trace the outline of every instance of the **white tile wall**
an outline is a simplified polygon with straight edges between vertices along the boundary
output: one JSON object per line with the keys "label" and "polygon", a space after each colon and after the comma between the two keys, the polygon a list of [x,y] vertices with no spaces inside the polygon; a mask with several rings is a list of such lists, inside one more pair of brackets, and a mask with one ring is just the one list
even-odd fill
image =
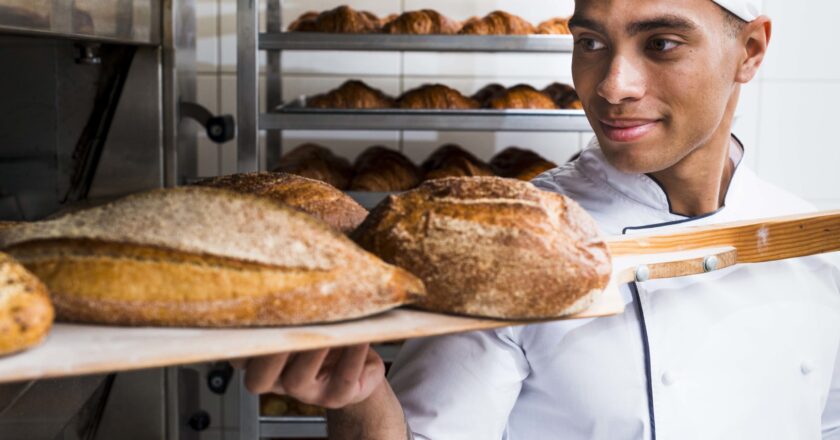
{"label": "white tile wall", "polygon": [[[811,0],[807,9],[796,1],[764,0],[765,10],[775,21],[769,56],[758,78],[744,88],[733,131],[748,147],[747,164],[767,179],[810,199],[821,208],[840,208],[840,142],[831,130],[840,96],[840,60],[834,46],[834,17],[840,14],[840,3],[829,0]],[[570,82],[570,55],[291,52],[282,54],[285,99],[329,89],[353,76],[393,94],[422,83],[442,82],[469,94],[490,81],[508,85],[524,82],[539,86],[555,81]],[[305,141],[320,141],[352,159],[367,145],[380,144],[403,149],[413,160],[420,161],[437,146],[451,141],[461,144],[485,159],[509,145],[529,146],[554,161],[563,161],[587,143],[592,134],[559,133],[345,132],[288,131],[283,134],[283,148],[287,149]],[[199,92],[201,102],[213,103],[223,112],[235,113],[236,0],[197,0]],[[573,12],[574,0],[352,0],[353,7],[381,15],[420,8],[434,8],[455,19],[461,20],[502,8],[534,22]],[[199,166],[203,174],[235,172],[235,143],[218,147],[200,139]],[[283,27],[308,10],[324,10],[343,4],[347,0],[284,0]]]}

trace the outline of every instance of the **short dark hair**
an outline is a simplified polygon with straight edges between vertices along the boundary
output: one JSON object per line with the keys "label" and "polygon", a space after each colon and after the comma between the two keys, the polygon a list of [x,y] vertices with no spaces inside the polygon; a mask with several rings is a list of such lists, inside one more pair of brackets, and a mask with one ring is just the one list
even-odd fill
{"label": "short dark hair", "polygon": [[731,12],[718,5],[723,13],[724,15],[724,27],[726,32],[730,37],[734,38],[740,35],[745,26],[746,26],[747,22]]}

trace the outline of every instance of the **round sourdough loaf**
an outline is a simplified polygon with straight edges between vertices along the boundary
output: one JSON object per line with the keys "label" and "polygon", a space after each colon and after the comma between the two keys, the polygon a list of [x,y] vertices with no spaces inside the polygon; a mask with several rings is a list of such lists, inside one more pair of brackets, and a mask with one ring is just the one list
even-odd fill
{"label": "round sourdough loaf", "polygon": [[54,318],[54,311],[45,286],[40,281],[17,262],[7,255],[0,253],[0,356],[20,351],[38,344],[46,337]]}
{"label": "round sourdough loaf", "polygon": [[316,180],[290,174],[275,172],[254,172],[215,177],[197,182],[196,185],[227,189],[239,192],[269,197],[308,214],[323,221],[334,228],[346,233],[351,232],[361,223],[368,214],[367,210],[346,194],[332,186],[326,183]]}
{"label": "round sourdough loaf", "polygon": [[322,222],[271,199],[214,188],[188,187],[139,193],[102,206],[72,213],[56,219],[0,230],[0,246],[20,261],[49,287],[59,318],[72,321],[126,325],[198,326],[211,327],[288,325],[345,320],[373,314],[407,303],[425,292],[421,281],[404,270],[386,264]]}
{"label": "round sourdough loaf", "polygon": [[358,243],[387,261],[409,270],[424,281],[428,294],[416,304],[427,310],[508,319],[533,319],[557,317],[578,312],[589,305],[591,294],[604,288],[610,276],[611,264],[607,246],[599,237],[596,225],[589,215],[572,200],[562,195],[539,190],[528,182],[494,177],[462,177],[427,181],[416,189],[399,195],[392,195],[373,210],[352,236]]}

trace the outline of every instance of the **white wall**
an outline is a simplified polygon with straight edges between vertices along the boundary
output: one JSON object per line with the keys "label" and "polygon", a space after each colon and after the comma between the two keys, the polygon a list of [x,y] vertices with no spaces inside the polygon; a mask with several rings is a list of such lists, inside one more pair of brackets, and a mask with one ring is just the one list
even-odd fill
{"label": "white wall", "polygon": [[[765,10],[774,20],[774,33],[769,57],[758,78],[744,89],[734,131],[748,146],[748,164],[764,177],[809,199],[822,208],[840,208],[840,142],[831,127],[840,113],[835,107],[840,100],[840,61],[834,43],[834,19],[840,14],[840,1],[810,0],[808,9],[799,2],[764,0]],[[516,83],[524,82],[539,86],[555,81],[571,82],[569,54],[468,54],[291,52],[283,54],[284,98],[325,91],[350,78],[359,78],[394,95],[425,82],[442,82],[469,94],[488,82]],[[534,149],[560,163],[587,143],[590,133],[490,133],[404,132],[401,139],[400,132],[316,132],[284,131],[284,149],[307,140],[317,140],[352,159],[367,145],[382,144],[401,149],[418,162],[443,142],[457,142],[486,159],[506,146],[517,145]],[[235,114],[236,0],[197,0],[198,28],[198,100],[214,111]],[[351,0],[285,0],[284,5],[284,26],[307,10],[325,10],[344,3],[382,15],[429,6],[458,20],[502,8],[536,22],[550,17],[571,14],[574,0]],[[199,139],[199,171],[204,176],[235,172],[235,141],[219,147],[205,139]],[[813,10],[822,11],[816,16],[806,15]]]}

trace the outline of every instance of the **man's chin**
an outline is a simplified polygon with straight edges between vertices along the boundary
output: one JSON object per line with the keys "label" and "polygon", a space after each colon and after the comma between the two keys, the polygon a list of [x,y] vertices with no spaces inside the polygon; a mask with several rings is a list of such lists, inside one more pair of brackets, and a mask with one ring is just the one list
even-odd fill
{"label": "man's chin", "polygon": [[614,167],[620,171],[632,174],[646,174],[661,171],[658,161],[654,158],[649,157],[648,153],[652,151],[651,149],[639,144],[627,144],[615,145],[611,143],[601,144],[601,148],[608,162]]}

